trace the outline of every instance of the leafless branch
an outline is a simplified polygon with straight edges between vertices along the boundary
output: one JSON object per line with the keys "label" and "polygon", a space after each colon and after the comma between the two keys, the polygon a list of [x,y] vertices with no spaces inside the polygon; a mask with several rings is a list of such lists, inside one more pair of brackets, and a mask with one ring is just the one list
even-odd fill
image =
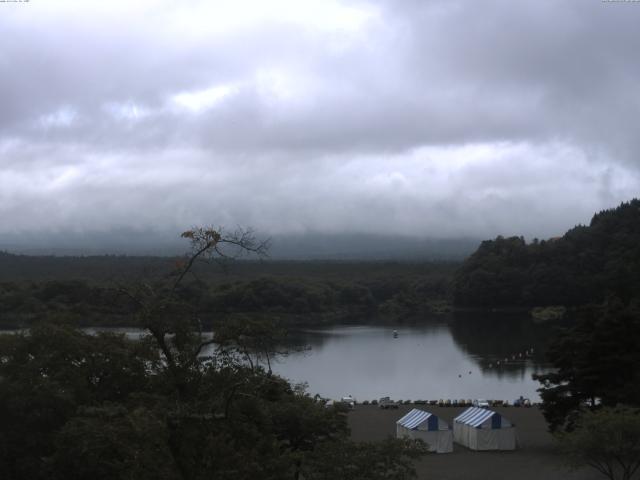
{"label": "leafless branch", "polygon": [[[238,227],[234,232],[226,233],[222,228],[206,227],[194,227],[180,234],[191,242],[191,252],[186,263],[182,268],[173,284],[171,292],[175,291],[185,277],[192,269],[196,261],[201,258],[212,259],[222,259],[235,258],[248,253],[263,257],[267,255],[267,251],[269,247],[269,240],[258,241],[253,230]],[[236,253],[231,255],[223,249],[227,246],[236,247]]]}

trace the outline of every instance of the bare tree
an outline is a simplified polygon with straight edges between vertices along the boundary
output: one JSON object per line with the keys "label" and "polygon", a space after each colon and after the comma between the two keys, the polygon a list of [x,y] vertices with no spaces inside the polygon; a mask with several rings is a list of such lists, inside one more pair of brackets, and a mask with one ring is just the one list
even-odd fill
{"label": "bare tree", "polygon": [[138,324],[150,334],[162,354],[167,370],[171,373],[179,394],[184,392],[187,370],[199,367],[198,358],[206,347],[216,341],[213,337],[204,333],[201,322],[192,306],[181,300],[179,290],[188,275],[193,274],[195,265],[200,262],[228,260],[246,255],[266,256],[268,248],[268,241],[259,241],[252,230],[239,228],[228,233],[221,228],[205,227],[194,227],[182,233],[181,237],[190,241],[190,252],[176,264],[176,269],[162,281],[156,282],[142,281],[135,286],[119,287],[120,292],[130,298],[135,304]]}

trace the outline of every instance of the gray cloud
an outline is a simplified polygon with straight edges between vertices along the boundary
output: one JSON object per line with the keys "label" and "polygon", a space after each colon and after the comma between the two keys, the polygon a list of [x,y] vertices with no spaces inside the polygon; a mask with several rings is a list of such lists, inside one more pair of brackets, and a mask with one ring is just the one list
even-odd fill
{"label": "gray cloud", "polygon": [[635,124],[640,113],[640,64],[635,60],[640,40],[640,5],[594,2],[423,1],[275,2],[268,9],[260,2],[178,4],[151,0],[142,2],[26,4],[1,6],[0,29],[8,40],[0,56],[0,218],[0,236],[66,231],[89,232],[131,228],[171,230],[198,223],[249,224],[267,232],[392,233],[427,236],[555,235],[579,222],[588,221],[592,212],[636,195],[640,186],[639,163],[640,141]]}

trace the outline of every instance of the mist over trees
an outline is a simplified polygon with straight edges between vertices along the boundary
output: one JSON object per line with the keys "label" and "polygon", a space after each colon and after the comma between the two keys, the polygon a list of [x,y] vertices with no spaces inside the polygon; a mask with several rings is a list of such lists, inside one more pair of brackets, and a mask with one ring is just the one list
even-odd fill
{"label": "mist over trees", "polygon": [[[391,231],[383,234],[355,233],[325,233],[320,231],[285,235],[281,233],[269,235],[270,241],[269,258],[274,260],[319,261],[460,261],[473,252],[480,242],[480,237],[435,237],[415,235],[402,235]],[[47,232],[27,238],[23,235],[0,233],[0,250],[32,256],[81,256],[122,255],[143,257],[158,256],[172,257],[183,253],[182,245],[175,237],[173,231],[124,229],[115,228],[105,232]]]}

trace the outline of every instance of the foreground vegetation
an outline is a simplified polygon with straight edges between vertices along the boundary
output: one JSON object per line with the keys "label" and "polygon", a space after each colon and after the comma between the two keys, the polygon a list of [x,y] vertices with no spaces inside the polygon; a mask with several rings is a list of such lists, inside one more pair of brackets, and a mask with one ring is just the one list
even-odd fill
{"label": "foreground vegetation", "polygon": [[575,325],[559,333],[547,351],[548,360],[556,367],[554,371],[535,376],[541,383],[540,394],[542,401],[542,410],[551,431],[555,433],[568,464],[573,467],[589,466],[611,480],[630,480],[636,477],[640,464],[640,351],[640,302],[634,300],[627,302],[610,296],[602,305],[582,309]]}
{"label": "foreground vegetation", "polygon": [[540,392],[543,403],[543,410],[552,430],[571,430],[582,412],[592,408],[611,407],[622,404],[640,407],[640,321],[640,303],[626,304],[618,299],[610,298],[605,304],[585,310],[574,326],[558,333],[555,340],[548,349],[547,356],[557,370],[535,377],[543,384]]}
{"label": "foreground vegetation", "polygon": [[583,413],[580,417],[575,429],[559,435],[561,447],[569,465],[575,469],[587,465],[611,480],[630,480],[635,477],[640,468],[640,410],[626,407],[605,407],[600,409]]}
{"label": "foreground vegetation", "polygon": [[[268,321],[256,320],[230,323],[217,330],[215,339],[202,333],[201,322],[179,291],[195,260],[208,255],[229,244],[250,251],[261,252],[249,236],[225,236],[216,231],[200,229],[183,234],[192,242],[193,252],[164,283],[145,284],[124,288],[121,293],[129,298],[135,313],[135,323],[147,332],[139,341],[108,333],[89,335],[66,324],[45,323],[33,325],[29,332],[0,336],[0,477],[15,479],[234,479],[376,479],[401,480],[415,477],[411,459],[424,453],[424,445],[392,440],[378,444],[354,444],[349,440],[344,410],[340,406],[329,408],[309,397],[301,386],[293,386],[270,371],[268,360],[280,334]],[[202,356],[206,348],[214,343],[218,346],[212,355]]]}
{"label": "foreground vegetation", "polygon": [[271,479],[296,478],[301,474],[307,479],[402,479],[411,478],[412,466],[408,460],[421,453],[417,446],[394,441],[381,445],[355,445],[348,440],[345,412],[338,407],[328,409],[285,381],[256,365],[252,368],[237,359],[230,349],[205,359],[192,357],[193,350],[174,342],[170,350],[176,357],[171,365],[150,336],[136,342],[114,334],[88,335],[68,326],[45,324],[32,327],[30,335],[0,335],[0,348],[3,360],[0,369],[0,477],[8,479],[201,479]]}

